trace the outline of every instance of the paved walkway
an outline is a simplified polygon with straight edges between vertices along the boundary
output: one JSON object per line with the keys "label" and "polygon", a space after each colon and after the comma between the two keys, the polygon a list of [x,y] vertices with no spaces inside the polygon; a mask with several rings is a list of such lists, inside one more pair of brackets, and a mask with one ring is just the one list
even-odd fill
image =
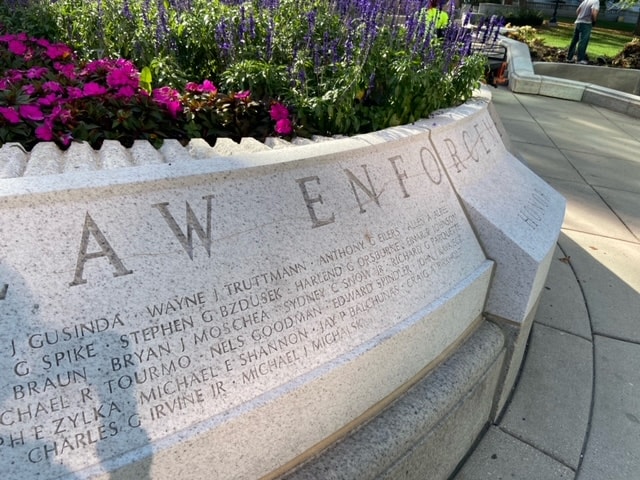
{"label": "paved walkway", "polygon": [[507,409],[497,423],[491,426],[454,480],[513,479],[640,480],[640,119],[584,103],[534,95],[514,94],[504,86],[492,91],[496,108],[510,137],[514,154],[567,198],[567,211],[554,259],[533,327],[521,376]]}

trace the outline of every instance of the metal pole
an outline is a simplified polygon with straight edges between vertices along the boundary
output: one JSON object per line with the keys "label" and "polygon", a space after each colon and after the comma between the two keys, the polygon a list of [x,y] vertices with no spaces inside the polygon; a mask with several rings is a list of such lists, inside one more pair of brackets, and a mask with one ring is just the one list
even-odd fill
{"label": "metal pole", "polygon": [[560,0],[555,0],[554,9],[552,16],[549,22],[549,25],[552,26],[557,26],[557,12]]}

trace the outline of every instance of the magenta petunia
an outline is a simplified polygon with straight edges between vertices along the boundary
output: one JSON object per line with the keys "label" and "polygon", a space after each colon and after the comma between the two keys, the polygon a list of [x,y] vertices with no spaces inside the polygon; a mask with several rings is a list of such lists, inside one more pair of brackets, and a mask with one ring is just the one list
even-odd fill
{"label": "magenta petunia", "polygon": [[23,80],[24,78],[24,74],[22,71],[13,69],[11,70],[7,70],[5,73],[6,77],[9,81],[13,83],[17,83]]}
{"label": "magenta petunia", "polygon": [[37,103],[38,105],[47,107],[55,105],[61,99],[54,93],[50,93],[43,97],[38,98]]}
{"label": "magenta petunia", "polygon": [[26,76],[30,79],[35,79],[33,80],[39,79],[45,76],[49,71],[49,69],[45,67],[31,67],[27,72]]}
{"label": "magenta petunia", "polygon": [[270,109],[270,115],[273,121],[277,121],[283,119],[289,118],[289,112],[287,108],[283,104],[279,103],[274,103]]}
{"label": "magenta petunia", "polygon": [[27,51],[27,46],[21,41],[17,40],[13,40],[8,42],[8,50],[15,55],[20,56],[24,56]]}
{"label": "magenta petunia", "polygon": [[73,80],[77,78],[77,74],[75,70],[75,66],[72,64],[66,64],[59,62],[55,62],[54,67],[58,72],[69,80]]}
{"label": "magenta petunia", "polygon": [[250,90],[246,90],[244,91],[238,92],[233,95],[234,97],[235,98],[242,101],[248,101],[250,97],[251,93]]}
{"label": "magenta petunia", "polygon": [[289,136],[293,131],[293,126],[291,120],[287,118],[277,120],[275,127],[275,131],[278,135]]}
{"label": "magenta petunia", "polygon": [[40,121],[44,119],[44,115],[39,106],[35,105],[20,105],[19,108],[19,113],[21,117],[25,120]]}
{"label": "magenta petunia", "polygon": [[116,97],[128,99],[134,96],[135,96],[136,91],[133,87],[129,86],[124,86],[119,89],[116,93]]}
{"label": "magenta petunia", "polygon": [[166,103],[166,102],[179,100],[180,96],[178,91],[171,88],[171,87],[166,86],[159,88],[153,90],[153,98],[160,103]]}
{"label": "magenta petunia", "polygon": [[59,139],[63,146],[68,147],[71,143],[73,139],[71,133],[64,133]]}
{"label": "magenta petunia", "polygon": [[218,91],[217,87],[209,80],[204,80],[201,86],[203,92],[211,93],[212,94],[216,94]]}
{"label": "magenta petunia", "polygon": [[72,121],[72,116],[71,112],[67,109],[62,108],[59,104],[54,106],[48,120],[54,121],[57,120],[66,125],[71,119]]}
{"label": "magenta petunia", "polygon": [[98,96],[107,93],[107,88],[95,82],[89,82],[83,86],[83,92],[84,96]]}
{"label": "magenta petunia", "polygon": [[106,81],[108,86],[112,88],[117,88],[127,86],[138,88],[139,84],[139,73],[135,67],[129,62],[124,63],[118,63],[117,67],[110,71],[107,75]]}
{"label": "magenta petunia", "polygon": [[13,41],[15,40],[22,41],[26,41],[28,37],[26,33],[24,32],[20,32],[22,33],[14,34],[8,34],[0,36],[0,41],[7,42]]}
{"label": "magenta petunia", "polygon": [[42,87],[45,92],[58,93],[59,93],[63,91],[63,87],[57,82],[53,81],[43,82]]}
{"label": "magenta petunia", "polygon": [[186,92],[196,93],[200,93],[203,91],[202,86],[194,82],[188,82],[185,87]]}
{"label": "magenta petunia", "polygon": [[69,99],[75,99],[82,98],[84,95],[82,89],[78,87],[67,87],[66,90],[66,94]]}
{"label": "magenta petunia", "polygon": [[176,118],[178,114],[181,110],[182,106],[180,102],[180,97],[179,92],[169,87],[166,86],[153,90],[153,99],[158,103],[164,106],[169,112],[173,118]]}
{"label": "magenta petunia", "polygon": [[165,104],[165,105],[170,114],[173,118],[176,118],[178,114],[181,110],[181,103],[178,101],[172,101]]}
{"label": "magenta petunia", "polygon": [[23,85],[21,89],[27,95],[31,96],[35,94],[37,90],[35,86],[32,84],[26,84],[28,85]]}
{"label": "magenta petunia", "polygon": [[51,125],[47,121],[45,123],[37,127],[35,131],[35,134],[38,139],[42,141],[51,141],[53,138],[53,130]]}
{"label": "magenta petunia", "polygon": [[14,108],[10,107],[0,107],[0,113],[4,118],[6,120],[10,123],[13,124],[17,124],[21,122],[21,121],[20,117],[18,113]]}
{"label": "magenta petunia", "polygon": [[63,59],[71,56],[72,52],[70,48],[67,45],[59,43],[60,44],[50,44],[46,46],[46,54],[49,59],[54,60],[59,59]]}

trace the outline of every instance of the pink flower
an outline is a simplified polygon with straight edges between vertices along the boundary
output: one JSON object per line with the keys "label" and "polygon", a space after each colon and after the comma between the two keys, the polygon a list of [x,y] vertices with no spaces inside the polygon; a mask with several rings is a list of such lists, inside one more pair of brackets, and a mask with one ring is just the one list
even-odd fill
{"label": "pink flower", "polygon": [[164,87],[157,89],[153,90],[153,99],[158,103],[164,106],[169,112],[173,118],[176,118],[182,107],[179,94],[177,91],[169,87]]}
{"label": "pink flower", "polygon": [[8,44],[8,50],[15,55],[19,56],[23,56],[27,52],[27,48],[25,44],[21,41],[15,40],[11,40]]}
{"label": "pink flower", "polygon": [[66,92],[68,98],[71,99],[75,99],[82,98],[84,95],[82,89],[81,89],[77,87],[67,87]]}
{"label": "pink flower", "polygon": [[36,92],[36,88],[35,86],[31,84],[27,84],[22,87],[22,91],[26,94],[30,96],[34,95]]}
{"label": "pink flower", "polygon": [[27,78],[32,79],[39,79],[46,75],[49,72],[48,68],[44,67],[33,67],[27,71]]}
{"label": "pink flower", "polygon": [[90,82],[85,84],[83,88],[83,96],[97,96],[105,94],[109,90],[101,85],[95,82]]}
{"label": "pink flower", "polygon": [[38,38],[37,39],[33,39],[32,38],[33,42],[42,47],[45,48],[49,47],[51,44],[48,39]]}
{"label": "pink flower", "polygon": [[40,109],[40,107],[36,105],[20,105],[19,110],[20,116],[25,120],[40,121],[44,119],[44,115]]}
{"label": "pink flower", "polygon": [[13,83],[17,83],[23,80],[24,79],[24,75],[22,71],[11,69],[13,70],[7,70],[5,73],[6,77],[9,81]]}
{"label": "pink flower", "polygon": [[72,118],[71,112],[68,110],[63,108],[59,105],[55,105],[53,109],[49,118],[52,121],[58,120],[64,124],[67,124]]}
{"label": "pink flower", "polygon": [[205,92],[213,94],[217,94],[218,90],[216,86],[209,80],[204,80],[204,81],[201,86],[203,92]]}
{"label": "pink flower", "polygon": [[135,88],[139,87],[139,73],[135,67],[131,62],[119,62],[118,66],[107,74],[107,85],[112,88],[128,86]]}
{"label": "pink flower", "polygon": [[72,54],[71,49],[67,45],[60,43],[56,44],[50,44],[46,46],[46,54],[49,59],[53,60],[66,58]]}
{"label": "pink flower", "polygon": [[287,118],[284,118],[277,121],[275,127],[275,131],[278,135],[289,136],[293,131],[293,126],[291,120]]}
{"label": "pink flower", "polygon": [[49,122],[45,122],[45,123],[37,127],[35,131],[36,136],[39,140],[44,141],[51,141],[53,138],[53,132],[52,125],[49,124]]}
{"label": "pink flower", "polygon": [[153,90],[153,99],[160,103],[165,103],[171,101],[179,100],[180,96],[179,97],[179,92],[167,86],[159,88]]}
{"label": "pink flower", "polygon": [[119,98],[130,98],[134,96],[136,92],[136,91],[133,87],[129,86],[125,86],[121,88],[116,92],[116,96]]}
{"label": "pink flower", "polygon": [[198,84],[194,82],[188,82],[185,87],[186,92],[197,93],[201,93],[202,91],[202,87]]}
{"label": "pink flower", "polygon": [[8,42],[11,41],[15,40],[22,41],[26,41],[27,39],[27,35],[24,31],[20,33],[16,34],[9,34],[0,36],[0,41]]}
{"label": "pink flower", "polygon": [[73,138],[71,134],[72,133],[64,133],[59,139],[63,146],[68,147],[70,144]]}
{"label": "pink flower", "polygon": [[75,71],[75,66],[72,64],[64,64],[59,62],[55,62],[54,67],[60,74],[69,79],[73,80],[77,78],[77,75]]}
{"label": "pink flower", "polygon": [[96,73],[102,71],[107,71],[111,69],[111,63],[106,59],[97,59],[99,60],[94,60],[86,64],[84,69],[83,74],[89,74]]}
{"label": "pink flower", "polygon": [[0,113],[4,118],[6,120],[10,123],[13,124],[17,124],[21,122],[21,121],[20,117],[18,113],[14,108],[10,107],[0,107]]}
{"label": "pink flower", "polygon": [[43,97],[41,97],[37,100],[37,104],[43,106],[51,106],[57,103],[59,99],[59,98],[55,93],[51,93]]}
{"label": "pink flower", "polygon": [[45,92],[59,93],[63,91],[63,89],[61,85],[57,82],[53,81],[49,81],[42,84],[42,87]]}
{"label": "pink flower", "polygon": [[189,82],[185,87],[185,91],[193,93],[204,93],[217,94],[218,88],[209,80],[204,80],[203,84],[198,84],[194,82]]}
{"label": "pink flower", "polygon": [[270,115],[272,120],[276,121],[288,118],[289,116],[289,112],[287,108],[283,104],[279,103],[274,103],[270,109]]}
{"label": "pink flower", "polygon": [[248,101],[250,97],[251,93],[250,90],[246,90],[244,91],[238,92],[233,95],[234,97],[235,98],[242,101]]}

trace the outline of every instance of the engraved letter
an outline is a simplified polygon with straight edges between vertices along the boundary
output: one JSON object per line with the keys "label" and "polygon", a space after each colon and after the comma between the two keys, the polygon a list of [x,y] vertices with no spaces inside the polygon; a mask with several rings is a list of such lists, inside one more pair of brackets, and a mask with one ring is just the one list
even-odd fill
{"label": "engraved letter", "polygon": [[484,148],[485,154],[489,154],[491,152],[491,148],[485,143],[485,139],[483,133],[487,132],[493,137],[492,133],[489,128],[486,124],[484,124],[485,128],[485,132],[482,132],[477,124],[475,124],[474,127],[479,138],[480,142]]}
{"label": "engraved letter", "polygon": [[456,147],[453,141],[447,138],[444,141],[452,157],[453,161],[453,166],[456,166],[457,173],[461,173],[460,165],[463,169],[467,168],[458,156]]}
{"label": "engraved letter", "polygon": [[360,213],[365,213],[366,211],[363,207],[362,203],[357,193],[355,186],[358,185],[358,187],[366,193],[368,197],[376,203],[376,205],[380,206],[378,196],[372,183],[367,169],[367,164],[361,165],[364,171],[371,190],[367,189],[361,181],[348,169],[344,169],[344,170],[348,177],[353,190],[355,196],[360,208]]}
{"label": "engraved letter", "polygon": [[195,215],[188,202],[186,202],[187,234],[186,237],[176,221],[169,211],[167,207],[170,203],[163,203],[155,204],[152,206],[158,209],[173,233],[180,242],[191,260],[193,259],[192,233],[194,229],[204,246],[209,257],[211,253],[211,231],[212,227],[211,223],[212,205],[212,201],[213,195],[201,197],[207,200],[207,218],[206,233],[204,230]]}
{"label": "engraved letter", "polygon": [[[116,271],[112,274],[115,277],[132,274],[133,270],[127,270],[94,221],[87,211],[85,220],[75,273],[74,279],[70,286],[85,284],[86,280],[83,277],[84,266],[87,260],[103,257],[107,258]],[[89,253],[87,251],[90,235],[92,235],[101,249],[100,251]]]}
{"label": "engraved letter", "polygon": [[403,180],[408,178],[406,171],[400,173],[396,164],[396,160],[402,160],[402,158],[399,154],[395,156],[388,159],[392,165],[394,169],[397,178],[400,184],[402,190],[404,194],[403,198],[407,198],[410,196],[407,191]]}
{"label": "engraved letter", "polygon": [[463,142],[469,154],[470,158],[474,160],[475,162],[479,162],[479,157],[475,152],[478,142],[481,137],[478,137],[475,141],[471,141],[470,134],[465,130],[462,132]]}
{"label": "engraved letter", "polygon": [[[429,178],[434,184],[439,185],[442,181],[442,174],[439,162],[434,153],[425,147],[422,147],[420,152],[421,162],[424,170]],[[425,162],[425,152],[429,154],[431,159],[431,163],[435,166],[435,171],[433,175],[429,170],[428,166]]]}
{"label": "engraved letter", "polygon": [[4,284],[2,288],[0,290],[0,300],[4,300],[6,297],[8,290],[9,285],[8,284]]}
{"label": "engraved letter", "polygon": [[318,219],[312,204],[317,203],[324,204],[321,194],[314,198],[310,197],[307,188],[306,183],[312,181],[316,181],[317,184],[320,184],[319,178],[316,175],[311,177],[306,177],[296,180],[302,192],[306,205],[307,209],[312,220],[312,228],[320,227],[335,222],[335,216],[333,213],[330,218],[322,220]]}

